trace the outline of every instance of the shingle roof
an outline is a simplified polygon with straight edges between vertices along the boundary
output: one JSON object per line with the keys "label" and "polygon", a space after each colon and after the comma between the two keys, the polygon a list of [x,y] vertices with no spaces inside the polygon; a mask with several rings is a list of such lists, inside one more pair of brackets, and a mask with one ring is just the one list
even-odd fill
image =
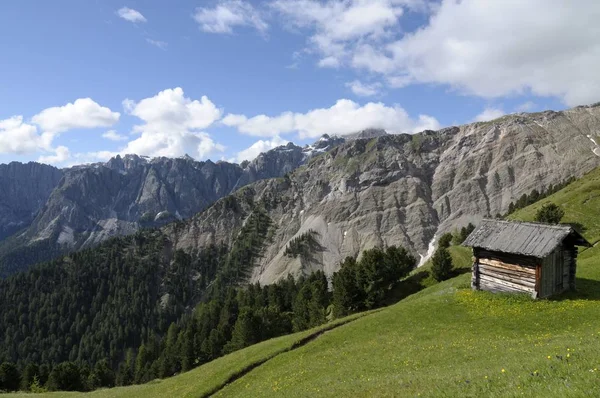
{"label": "shingle roof", "polygon": [[543,258],[550,254],[568,236],[575,238],[575,244],[587,246],[591,245],[584,238],[569,225],[551,225],[547,224],[486,219],[470,234],[463,244],[464,246],[477,247],[492,251],[517,254]]}

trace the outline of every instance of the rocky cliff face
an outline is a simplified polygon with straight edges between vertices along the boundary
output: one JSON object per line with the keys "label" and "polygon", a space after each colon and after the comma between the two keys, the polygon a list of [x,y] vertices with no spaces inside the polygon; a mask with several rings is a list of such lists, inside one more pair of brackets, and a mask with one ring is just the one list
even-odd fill
{"label": "rocky cliff face", "polygon": [[[320,269],[331,275],[345,256],[358,256],[363,250],[376,246],[400,245],[423,255],[436,235],[495,214],[506,212],[510,203],[535,189],[539,191],[573,176],[580,176],[600,164],[600,148],[594,141],[600,132],[600,104],[556,112],[511,115],[489,122],[472,124],[412,135],[388,135],[379,130],[367,130],[345,139],[325,136],[313,145],[302,147],[291,144],[274,149],[241,166],[224,162],[197,162],[190,158],[150,160],[136,156],[117,157],[106,163],[65,169],[62,179],[29,227],[23,232],[0,243],[0,276],[4,265],[12,265],[11,272],[64,251],[93,245],[111,236],[133,232],[141,226],[158,226],[178,219],[187,221],[166,225],[164,230],[177,247],[189,251],[197,251],[211,244],[232,245],[251,213],[262,212],[272,220],[267,242],[260,250],[262,255],[253,270],[251,281],[270,283],[289,274],[298,275]],[[319,244],[310,244],[310,253],[295,257],[284,254],[290,240],[309,236],[315,237]]]}
{"label": "rocky cliff face", "polygon": [[[34,164],[39,168],[46,168],[54,170],[53,178],[48,178],[39,171],[22,172],[23,179],[11,182],[11,191],[7,191],[0,199],[10,203],[12,207],[6,206],[6,225],[17,225],[12,229],[8,228],[5,237],[18,228],[28,227],[17,235],[0,243],[0,275],[7,274],[6,268],[10,266],[12,273],[34,262],[46,260],[58,253],[93,246],[110,237],[132,233],[141,227],[157,227],[173,221],[187,219],[240,187],[261,179],[279,177],[290,172],[317,154],[327,151],[344,140],[326,137],[319,141],[317,149],[313,146],[299,147],[291,143],[262,154],[256,159],[241,166],[226,162],[198,162],[188,156],[176,159],[162,158],[150,159],[134,155],[118,156],[105,163],[77,166],[62,171],[42,165]],[[10,170],[28,165],[13,164],[3,167]],[[38,184],[39,179],[39,194],[33,190]],[[37,173],[35,178],[26,179],[33,173]]]}
{"label": "rocky cliff face", "polygon": [[0,164],[0,240],[28,226],[45,203],[62,176],[62,171],[54,167],[33,162],[26,163],[12,162],[8,164]]}
{"label": "rocky cliff face", "polygon": [[[490,122],[479,123],[410,135],[381,136],[374,138],[349,141],[318,157],[284,178],[259,181],[239,191],[232,197],[220,201],[182,226],[167,226],[168,233],[180,248],[193,251],[214,243],[230,244],[251,212],[263,211],[273,220],[268,242],[262,249],[263,255],[253,270],[252,281],[270,283],[290,274],[297,275],[321,268],[331,275],[345,256],[355,256],[374,246],[401,245],[423,255],[436,235],[495,214],[506,212],[510,203],[535,189],[540,190],[574,176],[579,176],[599,165],[598,147],[593,140],[600,134],[600,105],[574,108],[568,111],[510,115]],[[283,254],[291,239],[305,235],[314,230],[320,245],[308,256],[289,257]]]}

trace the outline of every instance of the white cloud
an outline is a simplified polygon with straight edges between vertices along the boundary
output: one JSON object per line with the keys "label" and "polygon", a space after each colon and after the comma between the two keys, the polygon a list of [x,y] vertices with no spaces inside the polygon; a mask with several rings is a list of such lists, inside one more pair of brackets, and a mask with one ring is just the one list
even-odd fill
{"label": "white cloud", "polygon": [[164,41],[149,39],[150,38],[146,38],[146,41],[150,44],[159,48],[162,50],[166,50],[168,43]]}
{"label": "white cloud", "polygon": [[254,8],[251,3],[240,0],[225,0],[220,2],[213,8],[198,7],[193,16],[193,17],[203,31],[210,33],[232,34],[235,27],[242,26],[252,27],[264,35],[269,27],[261,15],[259,11]]}
{"label": "white cloud", "polygon": [[371,84],[367,84],[363,83],[358,80],[354,80],[354,81],[346,83],[346,87],[350,88],[355,95],[365,97],[377,95],[381,89],[381,83],[377,82]]}
{"label": "white cloud", "polygon": [[23,122],[23,116],[14,116],[4,120],[0,120],[0,153],[23,154],[36,152],[42,145],[42,137],[38,134],[36,126],[29,124]]}
{"label": "white cloud", "polygon": [[121,18],[130,22],[134,23],[143,22],[147,22],[147,19],[138,11],[127,7],[123,7],[117,11],[117,15]]}
{"label": "white cloud", "polygon": [[249,160],[250,161],[256,158],[260,154],[269,150],[288,143],[289,141],[283,139],[278,136],[274,136],[271,140],[259,140],[249,147],[239,152],[235,160],[239,163],[245,160]]}
{"label": "white cloud", "polygon": [[446,85],[462,93],[488,98],[524,94],[555,97],[572,106],[599,101],[600,97],[600,74],[596,73],[600,58],[600,25],[596,22],[600,17],[600,3],[596,0],[555,0],[550,6],[546,0],[512,1],[444,0],[420,11],[431,12],[425,25],[408,34],[401,29],[402,10],[415,4],[390,0],[346,0],[342,1],[292,0],[275,0],[273,4],[276,11],[288,18],[296,29],[308,32],[311,51],[318,53],[323,66],[330,65],[329,59],[337,59],[337,67],[346,66],[383,75],[394,88],[417,83]]}
{"label": "white cloud", "polygon": [[368,103],[362,106],[348,99],[340,99],[330,108],[315,109],[303,114],[299,113],[286,112],[274,117],[260,115],[249,118],[243,115],[228,114],[222,121],[225,125],[236,127],[240,132],[254,136],[262,136],[267,137],[294,132],[298,132],[301,138],[308,137],[316,138],[324,134],[330,134],[345,135],[369,128],[382,128],[392,133],[407,132],[416,132],[426,129],[439,129],[439,124],[435,118],[421,114],[417,120],[411,119],[405,110],[399,106],[389,107],[381,103]]}
{"label": "white cloud", "polygon": [[70,158],[70,152],[68,148],[64,146],[58,146],[55,150],[55,155],[40,156],[37,162],[52,164],[56,164],[64,162]]}
{"label": "white cloud", "polygon": [[[31,123],[25,123],[22,116],[14,116],[8,119],[0,120],[0,153],[25,154],[40,152],[54,152],[54,155],[43,155],[39,157],[39,162],[52,163],[61,163],[67,160],[70,155],[68,148],[61,146],[53,148],[53,141],[61,133],[78,128],[92,128],[112,125],[119,120],[120,114],[99,105],[89,98],[77,100],[64,106],[47,108],[31,118]],[[42,132],[38,132],[38,125]]]}
{"label": "white cloud", "polygon": [[214,152],[225,150],[224,146],[216,142],[206,133],[200,130],[208,127],[221,118],[222,112],[204,95],[200,101],[185,97],[181,88],[163,90],[155,96],[141,100],[137,103],[128,99],[122,102],[127,112],[141,119],[145,123],[134,127],[133,132],[141,134],[138,138],[129,142],[121,152],[152,156],[181,156],[187,153],[198,158],[204,158]]}
{"label": "white cloud", "polygon": [[338,67],[352,58],[353,47],[368,42],[379,43],[383,39],[399,31],[399,18],[403,13],[407,2],[395,0],[360,0],[328,1],[324,2],[316,0],[276,0],[271,3],[271,7],[286,18],[286,22],[299,29],[308,29],[312,32],[308,42],[321,57],[318,65],[322,67]]}
{"label": "white cloud", "polygon": [[83,98],[59,107],[52,107],[44,110],[32,118],[33,123],[39,125],[44,132],[55,134],[78,128],[87,128],[106,127],[111,126],[118,122],[120,115],[118,112],[112,112],[109,108],[101,106],[89,98]]}
{"label": "white cloud", "polygon": [[127,136],[126,136],[119,134],[114,130],[110,130],[101,135],[104,138],[113,141],[122,141],[127,140]]}
{"label": "white cloud", "polygon": [[472,120],[475,122],[484,122],[496,119],[505,115],[505,113],[503,110],[496,108],[488,108],[490,107],[486,108]]}

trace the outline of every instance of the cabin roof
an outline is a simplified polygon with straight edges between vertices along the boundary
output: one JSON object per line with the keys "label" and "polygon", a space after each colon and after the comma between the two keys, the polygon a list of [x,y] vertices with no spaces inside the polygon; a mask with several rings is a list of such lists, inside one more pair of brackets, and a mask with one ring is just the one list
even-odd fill
{"label": "cabin roof", "polygon": [[484,219],[480,225],[470,234],[463,244],[464,246],[477,247],[488,250],[543,258],[548,255],[568,237],[572,239],[573,245],[592,246],[582,236],[569,225],[553,225],[537,223]]}

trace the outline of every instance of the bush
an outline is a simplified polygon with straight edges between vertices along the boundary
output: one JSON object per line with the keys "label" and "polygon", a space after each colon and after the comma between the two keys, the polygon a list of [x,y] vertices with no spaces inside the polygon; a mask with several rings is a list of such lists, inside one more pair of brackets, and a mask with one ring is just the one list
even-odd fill
{"label": "bush", "polygon": [[547,203],[542,206],[537,212],[535,216],[535,221],[540,222],[552,224],[559,224],[565,213],[563,209],[553,203]]}
{"label": "bush", "polygon": [[440,247],[435,253],[432,259],[432,275],[435,280],[440,281],[446,280],[450,277],[453,267],[452,259],[449,252],[446,248]]}
{"label": "bush", "polygon": [[453,237],[452,233],[446,233],[440,237],[439,242],[439,247],[447,248],[451,245],[453,238]]}

